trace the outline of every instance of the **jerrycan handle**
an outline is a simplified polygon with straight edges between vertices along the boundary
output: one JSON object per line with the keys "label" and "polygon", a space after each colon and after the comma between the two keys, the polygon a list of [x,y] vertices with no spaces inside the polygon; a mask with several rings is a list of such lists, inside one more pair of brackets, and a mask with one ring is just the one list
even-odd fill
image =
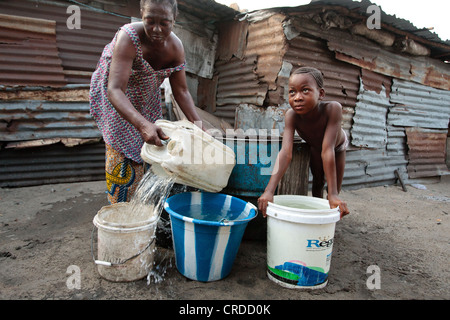
{"label": "jerrycan handle", "polygon": [[170,136],[168,139],[164,140],[161,139],[161,143],[162,143],[164,147],[168,145],[168,144],[171,140]]}

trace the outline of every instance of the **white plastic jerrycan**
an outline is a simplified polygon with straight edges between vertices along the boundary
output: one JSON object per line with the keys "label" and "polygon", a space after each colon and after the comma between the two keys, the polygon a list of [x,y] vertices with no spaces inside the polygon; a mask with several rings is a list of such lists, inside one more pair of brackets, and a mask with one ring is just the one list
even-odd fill
{"label": "white plastic jerrycan", "polygon": [[233,150],[196,126],[187,120],[174,121],[158,120],[154,123],[160,127],[163,131],[170,139],[161,147],[145,143],[144,144],[141,151],[141,156],[144,161],[150,164],[153,172],[160,176],[174,176],[176,183],[186,185],[210,192],[220,192],[227,184],[232,171],[236,163],[235,154]]}

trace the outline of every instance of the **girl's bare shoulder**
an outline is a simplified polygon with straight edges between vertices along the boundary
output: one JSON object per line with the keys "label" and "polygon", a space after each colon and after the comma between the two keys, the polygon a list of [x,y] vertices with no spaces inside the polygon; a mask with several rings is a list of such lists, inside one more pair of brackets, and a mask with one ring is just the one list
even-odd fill
{"label": "girl's bare shoulder", "polygon": [[290,109],[287,110],[285,114],[285,123],[287,124],[294,123],[298,122],[298,117],[294,110],[290,108]]}
{"label": "girl's bare shoulder", "polygon": [[337,101],[321,101],[320,103],[322,106],[323,110],[329,111],[336,110],[342,110],[342,104]]}

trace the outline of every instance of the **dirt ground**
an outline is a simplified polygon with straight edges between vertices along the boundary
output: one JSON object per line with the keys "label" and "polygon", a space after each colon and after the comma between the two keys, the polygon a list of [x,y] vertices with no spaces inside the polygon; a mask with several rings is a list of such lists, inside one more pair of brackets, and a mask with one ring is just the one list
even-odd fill
{"label": "dirt ground", "polygon": [[[164,280],[156,283],[154,278],[125,283],[116,283],[105,280],[99,276],[91,254],[91,235],[93,228],[92,220],[99,209],[107,204],[103,181],[95,182],[49,185],[35,187],[0,189],[0,299],[7,300],[119,300],[326,300],[404,300],[408,299],[431,300],[450,300],[449,246],[450,224],[450,177],[446,176],[437,181],[423,183],[426,189],[421,189],[408,185],[405,193],[399,185],[384,186],[354,190],[344,190],[341,195],[348,203],[351,214],[337,223],[328,285],[324,288],[316,290],[286,289],[268,279],[266,273],[266,238],[244,236],[230,275],[222,280],[206,283],[188,280],[177,271],[171,246],[158,246],[156,258]],[[260,215],[248,225],[246,233],[263,234],[266,221]],[[71,276],[78,273],[80,282],[76,282]]]}

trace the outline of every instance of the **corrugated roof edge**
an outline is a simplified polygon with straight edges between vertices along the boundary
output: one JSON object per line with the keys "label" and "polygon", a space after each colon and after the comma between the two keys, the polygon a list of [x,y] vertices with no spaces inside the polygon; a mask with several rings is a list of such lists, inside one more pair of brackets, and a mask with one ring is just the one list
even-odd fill
{"label": "corrugated roof edge", "polygon": [[[367,7],[371,5],[377,5],[367,0],[362,0],[360,3],[352,0],[312,0],[311,3],[295,7],[276,7],[238,14],[239,20],[244,20],[254,15],[259,11],[271,11],[286,12],[286,13],[298,11],[306,11],[321,6],[339,6],[364,16],[371,16],[366,11]],[[380,5],[381,19],[382,23],[393,27],[402,31],[414,34],[419,37],[429,41],[448,46],[450,47],[450,40],[443,40],[435,33],[423,28],[418,28],[412,24],[412,22],[394,15],[390,15],[384,12]]]}
{"label": "corrugated roof edge", "polygon": [[[219,21],[229,20],[233,20],[238,13],[240,12],[228,6],[218,3],[213,0],[177,0],[178,6],[178,10],[187,12],[192,15],[201,18],[206,18],[210,20],[215,17]],[[208,16],[205,16],[205,13],[208,13]]]}

